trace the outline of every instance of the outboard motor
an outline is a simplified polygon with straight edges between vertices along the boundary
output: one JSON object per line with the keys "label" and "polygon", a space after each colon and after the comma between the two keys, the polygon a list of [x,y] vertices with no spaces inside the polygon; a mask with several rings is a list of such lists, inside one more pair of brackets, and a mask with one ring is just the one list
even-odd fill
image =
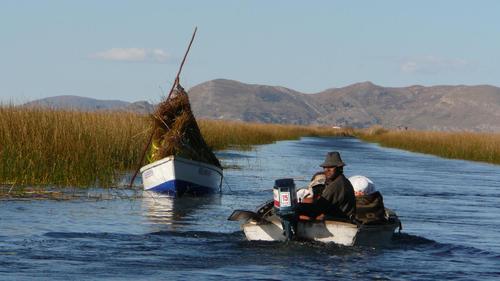
{"label": "outboard motor", "polygon": [[291,240],[293,236],[296,231],[296,225],[297,223],[295,210],[297,203],[297,199],[294,180],[291,178],[285,178],[276,180],[273,190],[274,200],[274,206],[276,213],[281,219],[284,234],[287,240]]}

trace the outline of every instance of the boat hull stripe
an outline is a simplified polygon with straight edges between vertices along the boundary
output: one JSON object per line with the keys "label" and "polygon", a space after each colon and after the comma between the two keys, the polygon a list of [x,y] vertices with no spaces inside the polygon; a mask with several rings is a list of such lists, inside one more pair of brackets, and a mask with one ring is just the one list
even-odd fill
{"label": "boat hull stripe", "polygon": [[196,196],[215,193],[214,189],[210,187],[194,184],[186,181],[180,180],[171,180],[161,184],[148,189],[147,190],[161,193],[166,194],[173,196],[181,196],[184,194],[188,194]]}

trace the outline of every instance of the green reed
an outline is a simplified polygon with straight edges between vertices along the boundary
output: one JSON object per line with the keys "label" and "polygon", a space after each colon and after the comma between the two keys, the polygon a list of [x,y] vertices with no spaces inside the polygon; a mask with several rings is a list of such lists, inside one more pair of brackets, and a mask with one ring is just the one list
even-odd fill
{"label": "green reed", "polygon": [[468,160],[500,164],[500,134],[496,133],[453,132],[447,132],[403,130],[388,130],[379,127],[363,130],[359,130],[354,134],[362,140],[379,143],[383,146],[397,148],[417,152],[431,154],[447,158]]}
{"label": "green reed", "polygon": [[[125,112],[83,112],[9,106],[0,106],[0,183],[20,186],[33,185],[76,186],[112,186],[124,172],[135,170],[150,133],[150,120],[148,116]],[[348,131],[317,127],[282,125],[272,125],[225,121],[199,120],[200,128],[208,145],[214,149],[218,150],[233,146],[248,149],[251,145],[269,143],[279,140],[296,139],[302,136],[323,136],[346,135]]]}

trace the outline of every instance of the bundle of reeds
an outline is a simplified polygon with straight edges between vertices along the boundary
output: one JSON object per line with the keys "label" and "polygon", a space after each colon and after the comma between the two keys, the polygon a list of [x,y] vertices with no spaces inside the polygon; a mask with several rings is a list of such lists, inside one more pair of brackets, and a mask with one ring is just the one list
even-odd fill
{"label": "bundle of reeds", "polygon": [[158,105],[153,115],[153,135],[149,157],[150,163],[171,155],[177,156],[221,167],[220,163],[210,147],[206,143],[201,133],[198,125],[191,109],[188,96],[184,89],[178,83],[171,96],[167,99]]}

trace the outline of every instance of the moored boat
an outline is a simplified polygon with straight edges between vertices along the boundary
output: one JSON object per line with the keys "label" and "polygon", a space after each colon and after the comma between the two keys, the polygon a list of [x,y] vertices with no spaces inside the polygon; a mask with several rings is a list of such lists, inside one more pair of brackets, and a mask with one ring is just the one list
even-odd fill
{"label": "moored boat", "polygon": [[[179,77],[184,63],[196,33],[196,27],[172,87],[166,99],[159,103],[151,115],[151,134],[140,158],[140,164],[145,158],[149,164],[140,168],[144,190],[156,192],[174,197],[178,197],[184,194],[198,196],[213,193],[220,190],[223,176],[222,171],[222,166],[210,147],[206,143],[191,109],[188,94],[180,84]],[[138,171],[136,171],[130,182],[131,187]]]}
{"label": "moored boat", "polygon": [[214,193],[220,190],[222,183],[223,174],[221,169],[216,166],[201,162],[187,159],[177,156],[169,156],[149,164],[141,168],[142,178],[144,190],[153,191],[175,197],[183,196],[184,194],[197,196]]}

